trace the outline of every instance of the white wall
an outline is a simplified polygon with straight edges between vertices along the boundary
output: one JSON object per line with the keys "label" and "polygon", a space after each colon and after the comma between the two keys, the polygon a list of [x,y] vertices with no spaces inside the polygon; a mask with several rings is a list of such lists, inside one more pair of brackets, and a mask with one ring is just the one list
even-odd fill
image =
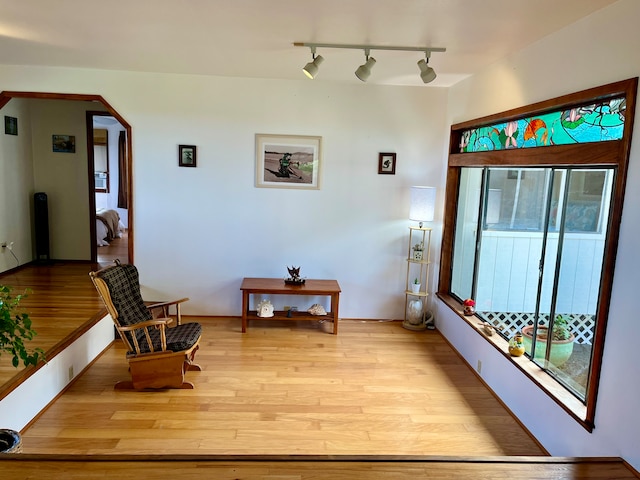
{"label": "white wall", "polygon": [[[403,287],[408,224],[408,186],[426,183],[441,176],[440,148],[447,135],[443,115],[425,116],[425,110],[444,112],[446,91],[423,89],[402,89],[367,86],[341,87],[306,81],[288,82],[165,76],[154,79],[156,97],[147,99],[139,96],[126,99],[127,119],[134,125],[136,262],[151,296],[171,293],[192,297],[190,312],[239,315],[240,307],[239,283],[244,276],[285,277],[287,265],[301,265],[302,276],[337,279],[342,287],[341,315],[345,317],[378,318],[402,318],[404,304]],[[320,191],[255,188],[255,133],[318,135],[323,137]],[[198,145],[198,168],[177,168],[177,147],[179,143]],[[397,151],[396,176],[377,175],[378,152]]]}
{"label": "white wall", "polygon": [[[240,283],[243,276],[285,277],[287,265],[300,265],[302,275],[311,278],[337,278],[342,288],[340,316],[364,318],[403,318],[409,190],[411,184],[441,186],[443,174],[442,151],[447,141],[446,90],[429,88],[402,88],[367,85],[347,86],[308,81],[283,81],[9,66],[0,66],[3,90],[99,93],[133,126],[133,156],[135,258],[147,298],[190,296],[186,314],[241,315]],[[255,188],[255,133],[318,135],[324,137],[320,189],[315,191]],[[178,168],[177,144],[193,144],[198,146],[198,168]],[[397,152],[397,167],[395,175],[378,175],[378,152]]]}
{"label": "white wall", "polygon": [[[640,235],[640,210],[634,206],[640,204],[640,143],[636,127],[636,138],[632,145],[630,163],[609,318],[595,422],[596,427],[591,435],[528,380],[506,359],[485,342],[462,320],[441,304],[439,308],[438,327],[472,366],[482,360],[482,376],[508,406],[553,455],[581,456],[618,455],[629,461],[636,469],[640,469],[640,417],[637,410],[640,387],[637,377],[637,356],[632,339],[640,337],[640,324],[637,320],[637,281],[640,268],[640,258],[637,254],[637,240]],[[640,3],[635,0],[621,0],[613,5],[523,50],[516,55],[490,66],[482,73],[451,88],[449,94],[449,112],[451,123],[460,122],[596,86],[640,75],[640,30],[637,25],[640,14]],[[636,109],[635,125],[639,125],[640,110]]]}
{"label": "white wall", "polygon": [[[46,192],[48,199],[50,257],[54,259],[79,260],[90,260],[90,233],[87,137],[85,112],[93,107],[92,103],[84,102],[49,100],[31,100],[31,107],[34,177],[34,186],[37,192]],[[75,135],[75,153],[52,152],[52,135]]]}
{"label": "white wall", "polygon": [[[35,259],[35,243],[33,213],[33,193],[46,192],[48,202],[50,259],[89,260],[90,254],[88,165],[86,139],[86,110],[104,110],[103,106],[88,102],[24,99],[12,99],[2,110],[2,114],[18,118],[18,136],[0,134],[0,242],[14,242],[13,251],[18,260],[6,249],[0,250],[0,273]],[[76,153],[52,152],[52,137],[55,133],[76,136]]]}
{"label": "white wall", "polygon": [[[33,182],[33,173],[31,137],[31,126],[28,101],[20,99],[14,99],[2,109],[0,140],[0,242],[13,243],[13,251],[14,257],[8,249],[0,249],[0,272],[15,268],[20,264],[29,263],[33,259],[32,226],[32,211],[34,187]],[[8,135],[4,133],[4,116],[18,117],[18,136]]]}

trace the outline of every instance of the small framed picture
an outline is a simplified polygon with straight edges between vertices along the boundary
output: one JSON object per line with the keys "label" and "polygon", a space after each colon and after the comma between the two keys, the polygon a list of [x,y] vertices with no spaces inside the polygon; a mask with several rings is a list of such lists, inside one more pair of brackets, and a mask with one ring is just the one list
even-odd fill
{"label": "small framed picture", "polygon": [[75,136],[67,135],[52,135],[52,146],[53,152],[66,153],[75,153],[76,149],[75,142]]}
{"label": "small framed picture", "polygon": [[18,125],[17,120],[19,120],[15,117],[6,116],[4,117],[5,123],[5,134],[14,135],[18,135]]}
{"label": "small framed picture", "polygon": [[395,175],[396,165],[396,153],[380,153],[379,156],[378,174],[386,174]]}
{"label": "small framed picture", "polygon": [[179,167],[196,167],[197,163],[196,152],[196,145],[179,145]]}

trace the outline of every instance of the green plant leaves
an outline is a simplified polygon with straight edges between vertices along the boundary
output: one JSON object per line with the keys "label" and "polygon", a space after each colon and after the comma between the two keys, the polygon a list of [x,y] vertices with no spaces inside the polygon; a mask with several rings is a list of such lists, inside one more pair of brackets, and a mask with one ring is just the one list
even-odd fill
{"label": "green plant leaves", "polygon": [[25,366],[36,365],[40,359],[44,359],[44,353],[42,349],[36,348],[31,351],[28,350],[24,342],[31,340],[37,334],[32,328],[32,322],[27,313],[23,312],[20,307],[20,302],[27,294],[11,295],[11,287],[0,285],[0,354],[7,353],[12,355],[12,366],[18,367],[21,360]]}

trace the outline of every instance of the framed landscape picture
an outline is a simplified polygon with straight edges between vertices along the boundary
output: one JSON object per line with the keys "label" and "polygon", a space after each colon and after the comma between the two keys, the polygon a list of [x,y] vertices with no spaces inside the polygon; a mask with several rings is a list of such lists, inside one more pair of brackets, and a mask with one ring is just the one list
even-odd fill
{"label": "framed landscape picture", "polygon": [[284,135],[268,134],[256,134],[256,187],[314,189],[319,189],[319,182],[321,162],[321,149],[322,137],[317,136]]}
{"label": "framed landscape picture", "polygon": [[64,153],[75,153],[76,149],[75,144],[75,136],[69,135],[52,135],[52,148],[53,152]]}

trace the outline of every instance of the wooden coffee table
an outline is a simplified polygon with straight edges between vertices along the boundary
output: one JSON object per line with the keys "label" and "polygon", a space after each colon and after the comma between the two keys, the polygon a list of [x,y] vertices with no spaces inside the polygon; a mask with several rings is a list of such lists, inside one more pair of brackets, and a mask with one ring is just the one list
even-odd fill
{"label": "wooden coffee table", "polygon": [[[311,321],[320,320],[329,320],[333,322],[333,334],[338,334],[338,319],[340,287],[336,280],[319,280],[307,279],[303,285],[287,285],[282,278],[244,278],[240,288],[242,292],[242,333],[246,332],[248,319],[274,320],[307,320]],[[305,311],[292,311],[289,316],[287,311],[275,311],[273,317],[258,317],[255,310],[249,310],[249,298],[251,294],[258,295],[287,295],[310,296],[331,296],[331,311],[324,315],[312,315]]]}

